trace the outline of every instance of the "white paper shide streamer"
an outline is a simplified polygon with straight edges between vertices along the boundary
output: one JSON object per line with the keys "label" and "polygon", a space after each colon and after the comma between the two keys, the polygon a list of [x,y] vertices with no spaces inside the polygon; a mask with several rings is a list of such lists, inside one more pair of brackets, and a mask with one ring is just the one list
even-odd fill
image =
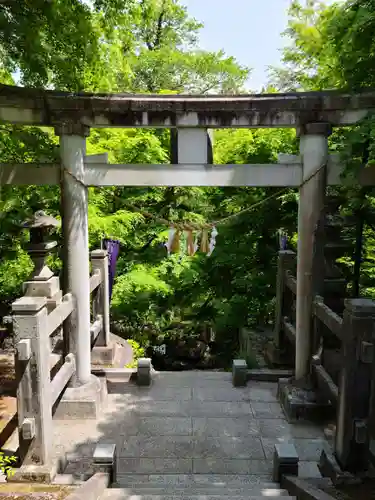
{"label": "white paper shide streamer", "polygon": [[194,254],[198,251],[199,245],[199,238],[201,233],[197,233],[195,237],[194,244]]}
{"label": "white paper shide streamer", "polygon": [[169,232],[168,239],[167,243],[165,245],[167,249],[168,255],[170,255],[173,242],[176,231],[176,229],[174,228],[170,228]]}
{"label": "white paper shide streamer", "polygon": [[209,250],[207,255],[210,256],[212,253],[215,247],[216,243],[216,238],[218,234],[216,227],[213,227],[212,229],[211,236],[209,244]]}

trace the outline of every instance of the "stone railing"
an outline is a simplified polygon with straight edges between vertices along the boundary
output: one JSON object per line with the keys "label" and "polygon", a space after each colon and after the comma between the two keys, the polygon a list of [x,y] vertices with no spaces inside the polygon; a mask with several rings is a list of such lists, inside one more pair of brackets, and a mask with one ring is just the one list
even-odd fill
{"label": "stone railing", "polygon": [[[26,294],[12,304],[14,337],[16,350],[15,363],[18,383],[17,396],[18,429],[19,439],[19,457],[22,465],[50,465],[52,458],[52,420],[54,410],[69,383],[74,383],[77,359],[81,355],[78,341],[69,347],[69,339],[64,338],[62,344],[53,339],[62,335],[64,324],[76,309],[75,297],[69,293],[61,297],[51,305],[51,297],[45,296],[34,296],[35,290],[28,282],[24,288]],[[109,345],[110,332],[109,328],[108,259],[106,250],[96,250],[91,253],[92,273],[90,280],[90,292],[92,292],[92,311],[93,321],[90,326],[91,340],[92,347],[105,350]],[[53,277],[53,283],[57,282],[59,278]]]}
{"label": "stone railing", "polygon": [[[375,359],[375,302],[367,298],[346,299],[343,317],[333,311],[325,304],[323,297],[317,295],[312,299],[311,316],[311,331],[303,334],[311,336],[309,344],[311,349],[309,384],[313,387],[319,401],[324,405],[329,404],[336,410],[336,427],[335,456],[345,471],[361,467],[359,456],[366,462],[368,454],[372,422],[375,418],[375,404],[375,373],[373,368]],[[293,274],[295,255],[292,251],[280,251],[279,256],[279,263],[277,283],[277,305],[273,349],[271,354],[277,364],[287,364],[294,360],[296,344],[296,334],[294,304],[297,297],[297,281]],[[331,346],[333,337],[340,346],[333,358]]]}
{"label": "stone railing", "polygon": [[293,275],[296,268],[296,253],[290,250],[283,250],[279,252],[276,292],[276,304],[275,313],[274,336],[273,343],[268,346],[266,354],[269,359],[273,364],[289,366],[294,364],[296,331],[295,327],[296,313],[295,308],[297,284],[296,279]]}
{"label": "stone railing", "polygon": [[92,295],[92,315],[93,321],[90,329],[92,346],[99,347],[108,347],[110,342],[110,313],[109,290],[108,267],[108,255],[106,250],[95,250],[91,252],[92,274],[90,278],[90,292]]}

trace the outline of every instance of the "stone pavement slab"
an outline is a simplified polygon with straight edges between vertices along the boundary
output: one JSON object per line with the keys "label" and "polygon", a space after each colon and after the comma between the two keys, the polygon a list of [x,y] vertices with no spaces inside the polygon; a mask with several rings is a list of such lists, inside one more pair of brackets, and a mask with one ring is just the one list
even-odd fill
{"label": "stone pavement slab", "polygon": [[201,387],[199,388],[193,388],[193,399],[198,401],[205,402],[209,401],[224,402],[249,401],[249,391],[237,390],[233,388],[209,387]]}
{"label": "stone pavement slab", "polygon": [[285,417],[279,403],[276,402],[251,401],[251,407],[254,417],[258,419],[268,419],[266,418],[273,419],[279,419]]}
{"label": "stone pavement slab", "polygon": [[138,485],[149,485],[163,487],[173,486],[176,487],[182,486],[186,488],[206,487],[208,486],[212,488],[235,487],[249,486],[254,487],[265,484],[269,487],[275,487],[275,483],[270,479],[266,480],[271,476],[265,475],[223,474],[152,474],[146,475],[120,474],[121,480],[121,484],[126,487],[130,487]]}
{"label": "stone pavement slab", "polygon": [[124,471],[128,474],[139,474],[143,475],[154,474],[193,474],[193,458],[187,458],[180,459],[172,458],[147,458],[143,457],[133,458],[126,458],[121,456],[117,458],[117,471]]}
{"label": "stone pavement slab", "polygon": [[227,458],[240,459],[251,459],[249,458],[261,459],[265,458],[261,442],[259,438],[251,437],[203,437],[179,436],[176,435],[172,436],[129,436],[125,441],[119,450],[119,457],[130,458],[136,457],[159,458],[202,458],[211,457],[221,459]]}
{"label": "stone pavement slab", "polygon": [[300,461],[313,461],[318,462],[323,449],[328,449],[328,444],[325,440],[321,439],[280,438],[261,438],[262,443],[266,458],[267,459],[272,459],[274,450],[274,444],[282,442],[291,442],[295,445]]}
{"label": "stone pavement slab", "polygon": [[263,382],[248,382],[246,389],[250,401],[271,402],[278,403],[277,396],[277,384],[273,383]]}
{"label": "stone pavement slab", "polygon": [[251,416],[247,415],[246,416],[234,417],[193,417],[192,422],[193,434],[196,436],[210,436],[214,437],[227,436],[256,436],[260,435],[258,421]]}
{"label": "stone pavement slab", "polygon": [[193,459],[193,473],[198,474],[253,474],[270,475],[272,472],[272,464],[263,459],[236,459],[214,458],[211,457],[207,458],[199,458]]}
{"label": "stone pavement slab", "polygon": [[192,419],[189,417],[140,417],[135,420],[132,428],[128,430],[127,434],[131,435],[131,434],[135,435],[166,436],[176,435],[181,436],[192,436]]}
{"label": "stone pavement slab", "polygon": [[285,419],[269,418],[264,419],[262,418],[255,420],[258,426],[259,432],[262,437],[271,438],[283,437],[302,438],[310,439],[323,438],[324,436],[323,430],[313,425],[303,424],[289,424]]}
{"label": "stone pavement slab", "polygon": [[126,402],[130,402],[132,403],[137,402],[168,401],[190,401],[192,398],[192,389],[188,387],[154,387],[154,385],[142,387],[135,387],[132,385],[129,387],[125,387],[122,392],[122,399]]}
{"label": "stone pavement slab", "polygon": [[276,398],[277,384],[250,381],[245,388],[233,388],[230,373],[183,373],[163,374],[155,379],[151,387],[139,388],[122,384],[122,394],[109,394],[107,403],[99,421],[55,421],[54,437],[55,455],[59,456],[66,452],[76,451],[82,456],[91,457],[97,443],[116,443],[118,452],[117,471],[124,481],[148,482],[148,475],[159,484],[157,478],[166,485],[183,477],[194,478],[194,483],[205,480],[213,481],[225,479],[224,484],[230,481],[230,477],[245,478],[253,477],[249,481],[261,481],[271,480],[274,445],[278,442],[293,441],[300,456],[300,473],[301,477],[318,476],[317,463],[321,451],[325,445],[322,430],[314,426],[288,424]]}

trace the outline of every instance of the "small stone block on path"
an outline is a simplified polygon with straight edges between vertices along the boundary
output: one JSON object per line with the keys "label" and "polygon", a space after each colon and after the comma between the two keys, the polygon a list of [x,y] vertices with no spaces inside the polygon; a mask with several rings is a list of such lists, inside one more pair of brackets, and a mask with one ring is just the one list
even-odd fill
{"label": "small stone block on path", "polygon": [[274,455],[273,462],[273,480],[276,482],[280,482],[282,475],[289,475],[298,476],[298,469],[299,457],[295,447],[292,443],[280,443],[275,445]]}
{"label": "small stone block on path", "polygon": [[99,464],[113,464],[115,459],[116,445],[111,443],[99,443],[96,447],[93,456],[94,463]]}
{"label": "small stone block on path", "polygon": [[233,386],[237,387],[246,386],[247,380],[247,364],[245,360],[239,359],[235,359],[234,361],[233,359],[232,370],[232,378]]}
{"label": "small stone block on path", "polygon": [[149,386],[151,382],[151,359],[149,358],[139,358],[137,362],[137,385],[142,386]]}

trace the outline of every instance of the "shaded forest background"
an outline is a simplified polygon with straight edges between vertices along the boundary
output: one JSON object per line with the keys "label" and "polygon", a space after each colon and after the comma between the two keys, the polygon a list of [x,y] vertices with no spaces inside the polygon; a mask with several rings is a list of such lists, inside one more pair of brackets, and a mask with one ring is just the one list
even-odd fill
{"label": "shaded forest background", "polygon": [[[279,229],[287,232],[292,248],[296,240],[298,193],[290,189],[253,209],[240,214],[245,209],[275,193],[273,188],[115,188],[89,189],[89,236],[91,249],[98,248],[103,237],[110,237],[122,242],[112,302],[113,330],[146,346],[152,336],[165,335],[197,336],[207,327],[213,328],[223,351],[230,356],[237,347],[238,331],[241,327],[270,326],[273,314]],[[202,24],[191,16],[180,0],[94,0],[90,2],[75,0],[30,0],[26,2],[0,2],[0,83],[71,91],[221,94],[252,93],[246,86],[251,70],[223,52],[207,52],[199,49],[199,34]],[[375,87],[375,0],[350,0],[329,6],[315,0],[291,1],[287,34],[291,43],[283,50],[281,67],[270,68],[266,93],[340,88],[354,91],[362,87]],[[24,187],[0,186],[0,316],[8,313],[11,302],[21,294],[21,285],[31,272],[31,262],[24,249],[28,236],[20,227],[20,223],[40,208],[59,219],[60,196],[58,187]],[[218,164],[251,163],[276,163],[278,153],[298,154],[298,142],[294,130],[215,130],[214,162]],[[110,163],[169,163],[169,132],[164,130],[118,129],[94,129],[87,141],[87,154],[109,152]],[[239,213],[226,224],[220,225],[216,248],[211,257],[199,254],[189,258],[183,251],[168,257],[164,245],[169,228],[143,216],[132,206],[172,221],[211,222]],[[51,129],[0,125],[0,162],[25,162],[52,161],[58,158],[58,140]],[[364,224],[360,292],[375,297],[374,229],[375,223],[373,190],[354,186],[344,189],[348,201],[345,210]],[[374,159],[375,122],[371,116],[358,126],[334,131],[330,141],[331,151],[340,153],[347,162],[346,175],[351,175]],[[353,253],[344,261],[353,277],[355,245],[353,240]],[[51,259],[51,266],[58,273],[62,265],[56,254]]]}

